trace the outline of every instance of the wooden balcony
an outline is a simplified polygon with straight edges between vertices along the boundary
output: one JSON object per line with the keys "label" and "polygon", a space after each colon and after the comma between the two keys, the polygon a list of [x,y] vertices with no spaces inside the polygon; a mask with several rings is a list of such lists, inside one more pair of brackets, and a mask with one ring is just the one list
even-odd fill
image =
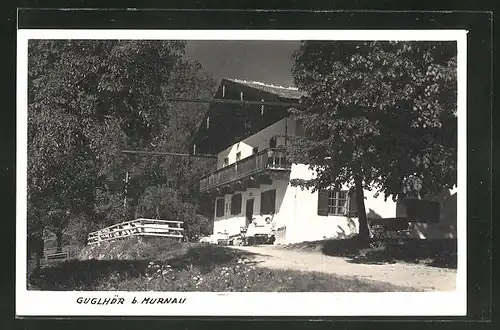
{"label": "wooden balcony", "polygon": [[284,149],[266,149],[262,151],[210,173],[200,179],[200,192],[209,193],[211,192],[220,194],[225,193],[231,193],[238,190],[244,190],[249,187],[257,187],[261,184],[271,184],[270,178],[272,174],[288,173],[291,169],[291,161],[286,157]]}

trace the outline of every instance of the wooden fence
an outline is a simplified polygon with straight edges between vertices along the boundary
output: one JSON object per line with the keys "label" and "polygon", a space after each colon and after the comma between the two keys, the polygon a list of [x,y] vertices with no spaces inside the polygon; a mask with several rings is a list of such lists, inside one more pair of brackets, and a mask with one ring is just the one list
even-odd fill
{"label": "wooden fence", "polygon": [[105,241],[109,241],[117,239],[135,236],[145,236],[166,237],[183,239],[184,235],[183,222],[181,221],[160,220],[140,218],[135,220],[125,222],[113,225],[94,232],[89,233],[87,242],[90,244],[98,244]]}
{"label": "wooden fence", "polygon": [[81,247],[69,245],[66,245],[62,247],[61,252],[57,252],[57,247],[49,248],[44,249],[44,259],[46,262],[49,261],[62,261],[75,257],[77,253]]}

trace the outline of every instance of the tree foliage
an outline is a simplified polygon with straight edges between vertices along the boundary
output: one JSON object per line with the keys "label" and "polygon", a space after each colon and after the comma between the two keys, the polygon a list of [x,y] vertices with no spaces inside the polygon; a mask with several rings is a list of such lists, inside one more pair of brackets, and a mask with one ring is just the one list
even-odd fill
{"label": "tree foliage", "polygon": [[[201,106],[183,105],[165,102],[165,96],[198,95],[211,92],[213,85],[211,77],[204,73],[200,63],[187,61],[184,56],[185,42],[172,41],[66,40],[30,40],[28,48],[28,225],[30,234],[35,234],[46,228],[60,233],[71,223],[77,223],[80,228],[95,228],[95,225],[81,225],[82,221],[94,222],[98,226],[120,222],[131,217],[144,192],[151,186],[161,185],[175,178],[175,189],[184,190],[185,202],[194,203],[197,195],[190,195],[194,190],[189,190],[206,161],[188,159],[131,157],[121,153],[123,149],[178,151],[186,152],[186,147],[205,109]],[[124,207],[126,184],[124,180],[127,170],[132,174],[128,187],[128,204]],[[55,210],[61,211],[54,215]]]}
{"label": "tree foliage", "polygon": [[295,138],[291,144],[291,154],[297,161],[308,163],[318,176],[311,180],[297,180],[293,183],[317,189],[332,187],[338,190],[344,183],[356,187],[356,179],[360,188],[369,190],[373,188],[394,200],[402,196],[420,196],[439,192],[444,188],[452,188],[456,183],[457,118],[456,113],[456,44],[451,42],[405,42],[401,41],[381,42],[336,42],[308,41],[302,43],[300,50],[294,54],[294,65],[292,70],[296,86],[307,94],[301,100],[307,107],[303,109],[294,109],[293,115],[303,123],[307,136]]}

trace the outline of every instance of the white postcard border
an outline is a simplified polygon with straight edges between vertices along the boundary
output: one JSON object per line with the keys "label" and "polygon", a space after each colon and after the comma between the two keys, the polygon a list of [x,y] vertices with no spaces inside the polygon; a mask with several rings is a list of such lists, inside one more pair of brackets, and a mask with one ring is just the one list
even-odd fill
{"label": "white postcard border", "polygon": [[[466,159],[466,137],[467,31],[463,30],[69,30],[19,29],[17,35],[17,111],[16,226],[16,316],[23,316],[313,316],[465,316],[467,307],[466,280],[467,253],[466,248],[467,230]],[[195,40],[400,40],[423,41],[457,41],[458,121],[458,186],[461,192],[457,194],[457,232],[458,250],[456,290],[452,292],[381,293],[227,293],[203,292],[84,292],[28,291],[26,286],[27,210],[27,89],[28,66],[27,47],[29,39],[92,39]],[[141,304],[143,297],[154,297],[187,298],[183,304]],[[81,304],[77,303],[78,297],[93,298],[123,298],[124,304]],[[136,304],[132,303],[134,297],[140,301]]]}

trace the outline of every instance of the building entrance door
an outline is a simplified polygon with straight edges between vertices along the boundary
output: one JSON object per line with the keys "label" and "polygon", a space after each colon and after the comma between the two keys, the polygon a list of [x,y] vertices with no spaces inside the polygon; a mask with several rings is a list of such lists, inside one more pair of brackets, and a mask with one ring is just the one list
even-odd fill
{"label": "building entrance door", "polygon": [[248,199],[246,202],[246,224],[247,226],[252,222],[254,203],[254,199]]}

